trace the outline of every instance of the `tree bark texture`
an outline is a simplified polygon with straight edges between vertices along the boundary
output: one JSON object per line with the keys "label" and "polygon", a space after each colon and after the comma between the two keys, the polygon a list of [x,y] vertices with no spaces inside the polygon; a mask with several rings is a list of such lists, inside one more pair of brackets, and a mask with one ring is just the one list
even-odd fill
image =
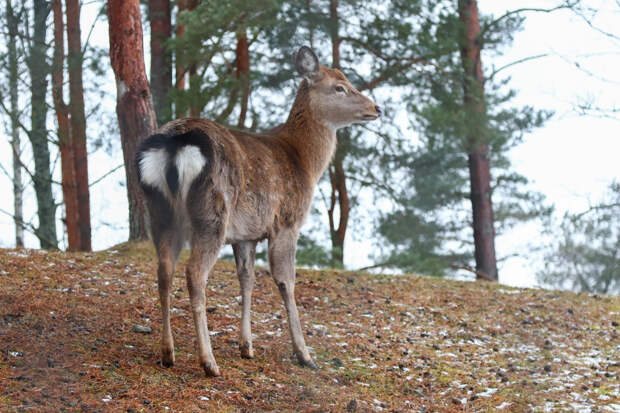
{"label": "tree bark texture", "polygon": [[52,68],[52,93],[58,128],[59,147],[61,160],[62,188],[65,207],[65,222],[67,233],[67,250],[74,251],[80,249],[79,211],[78,206],[77,186],[75,178],[75,166],[68,107],[65,103],[63,97],[64,69],[64,27],[62,5],[61,0],[53,0],[51,4],[54,23],[54,52]]}
{"label": "tree bark texture", "polygon": [[34,26],[33,35],[30,45],[30,52],[28,63],[31,80],[31,130],[29,134],[29,138],[32,146],[35,169],[33,180],[37,200],[38,216],[39,223],[36,234],[40,241],[41,249],[54,249],[58,246],[55,222],[55,213],[56,207],[52,191],[52,185],[50,165],[50,154],[48,145],[46,124],[47,108],[46,97],[48,84],[47,79],[49,69],[46,57],[47,46],[46,42],[47,20],[50,10],[48,2],[44,0],[34,0]]}
{"label": "tree bark texture", "polygon": [[151,39],[150,39],[151,51],[150,84],[158,123],[161,126],[172,119],[171,101],[169,96],[172,82],[172,63],[171,56],[164,43],[171,37],[171,11],[170,0],[149,0],[149,14],[151,33]]}
{"label": "tree bark texture", "polygon": [[[349,131],[345,130],[339,133],[339,145],[329,170],[331,190],[331,204],[328,213],[332,246],[332,261],[336,267],[344,267],[344,250],[346,233],[350,214],[350,201],[347,187],[346,176],[343,165],[343,158],[346,154],[346,150],[343,146],[347,144],[350,138]],[[336,205],[338,205],[339,215],[338,226],[336,227],[334,214]]]}
{"label": "tree bark texture", "polygon": [[79,213],[80,251],[91,251],[90,198],[88,180],[88,169],[86,127],[82,74],[83,70],[83,59],[81,47],[80,16],[80,7],[79,0],[66,0],[68,56],[70,103],[71,140],[73,144],[75,172],[75,177],[77,188],[77,196]]}
{"label": "tree bark texture", "polygon": [[139,0],[109,0],[108,9],[111,63],[115,74],[117,86],[117,114],[119,122],[126,174],[129,205],[130,239],[144,239],[148,238],[147,229],[147,214],[145,202],[140,189],[134,162],[135,154],[139,142],[154,132],[156,128],[156,117],[152,101],[149,85],[146,77],[143,50],[141,21]]}
{"label": "tree bark texture", "polygon": [[[187,70],[189,78],[189,88],[190,92],[189,107],[189,116],[195,118],[200,117],[201,112],[204,105],[200,100],[200,90],[202,82],[202,79],[197,76],[197,65],[195,61],[190,62],[186,59]],[[185,0],[185,4],[186,10],[194,10],[196,6],[196,0]]]}
{"label": "tree bark texture", "polygon": [[250,69],[249,46],[246,30],[244,29],[241,33],[237,34],[236,61],[236,76],[239,82],[239,87],[241,91],[240,113],[237,127],[242,129],[245,128],[250,92]]}
{"label": "tree bark texture", "polygon": [[[328,213],[332,246],[332,260],[335,266],[340,267],[344,267],[344,252],[346,233],[351,209],[344,166],[344,160],[347,154],[347,150],[350,139],[350,132],[347,130],[340,130],[338,134],[338,144],[335,155],[329,170],[330,175],[331,195],[331,203]],[[340,69],[340,45],[338,7],[338,0],[330,0],[330,34],[332,46],[332,64],[334,68]],[[334,214],[336,205],[338,205],[339,215],[338,226],[336,227]]]}
{"label": "tree bark texture", "polygon": [[24,247],[23,199],[23,186],[21,166],[21,147],[19,127],[18,86],[18,69],[17,52],[16,48],[18,32],[18,19],[12,5],[11,0],[6,0],[7,31],[8,33],[7,46],[9,77],[10,119],[11,137],[11,143],[13,159],[12,169],[13,175],[14,217],[15,231],[15,243],[16,247]]}
{"label": "tree bark texture", "polygon": [[[175,88],[181,91],[185,90],[185,86],[187,74],[186,61],[183,49],[182,47],[177,47],[175,51]],[[178,5],[176,23],[176,36],[179,40],[183,39],[186,27],[179,23],[178,15],[182,12],[189,9],[190,0],[178,0]],[[182,118],[187,116],[187,107],[183,104],[179,104],[177,99],[175,106],[175,115],[177,119]]]}
{"label": "tree bark texture", "polygon": [[[497,280],[498,276],[496,260],[494,223],[490,184],[491,180],[489,157],[489,148],[483,136],[478,136],[486,128],[478,127],[473,130],[471,135],[467,137],[469,150],[468,161],[470,180],[475,250],[476,270],[487,275],[489,280]],[[464,102],[466,110],[477,114],[471,118],[483,119],[484,107],[484,81],[482,69],[479,38],[480,30],[477,0],[459,0],[459,15],[464,27],[464,39],[461,50],[462,65],[465,73],[464,82]]]}

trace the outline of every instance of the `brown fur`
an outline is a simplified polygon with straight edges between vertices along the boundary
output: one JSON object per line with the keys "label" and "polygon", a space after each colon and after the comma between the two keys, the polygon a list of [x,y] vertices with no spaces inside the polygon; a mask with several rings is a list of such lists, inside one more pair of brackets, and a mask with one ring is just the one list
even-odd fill
{"label": "brown fur", "polygon": [[[160,261],[158,277],[163,319],[162,364],[169,366],[174,363],[173,341],[169,321],[170,292],[174,267],[182,244],[189,239],[192,248],[186,274],[198,340],[201,364],[207,375],[218,375],[219,371],[212,353],[205,311],[205,292],[207,277],[223,244],[232,243],[237,265],[243,303],[240,348],[243,357],[253,357],[250,323],[250,304],[254,278],[254,260],[256,243],[263,239],[269,239],[269,259],[272,275],[282,295],[288,314],[294,350],[301,364],[315,367],[306,347],[294,298],[294,268],[295,248],[300,229],[309,210],[315,185],[326,168],[335,150],[337,128],[359,121],[376,119],[381,114],[375,103],[358,92],[340,71],[319,66],[313,53],[306,48],[301,48],[296,61],[298,69],[304,76],[286,123],[267,134],[254,134],[230,130],[214,122],[203,119],[179,119],[164,125],[158,133],[171,138],[197,130],[207,136],[213,149],[212,159],[206,159],[206,165],[192,183],[186,197],[167,198],[160,191],[145,186],[151,217],[152,233]],[[345,87],[345,92],[337,92],[336,87]]]}

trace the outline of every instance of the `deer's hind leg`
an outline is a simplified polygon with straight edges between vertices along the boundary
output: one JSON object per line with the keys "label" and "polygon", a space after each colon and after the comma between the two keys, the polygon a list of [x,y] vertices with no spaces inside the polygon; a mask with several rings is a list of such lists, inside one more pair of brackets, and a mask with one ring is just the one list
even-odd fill
{"label": "deer's hind leg", "polygon": [[163,198],[159,200],[164,202],[157,202],[152,196],[149,210],[151,218],[151,227],[154,243],[157,249],[158,261],[158,286],[162,316],[161,362],[163,366],[168,367],[173,366],[175,361],[174,352],[174,343],[170,323],[170,294],[173,282],[174,273],[178,257],[184,243],[183,234],[174,223],[174,217],[171,209]]}
{"label": "deer's hind leg", "polygon": [[252,344],[251,321],[251,298],[255,280],[254,267],[256,244],[254,241],[242,242],[232,245],[237,268],[237,273],[240,285],[242,300],[242,313],[239,345],[242,358],[254,358],[254,353]]}
{"label": "deer's hind leg", "polygon": [[227,222],[228,210],[222,194],[213,189],[203,194],[207,199],[188,199],[188,210],[192,226],[191,252],[186,271],[187,282],[195,327],[198,341],[199,361],[207,376],[219,376],[220,372],[212,352],[206,314],[206,298],[205,293],[208,276],[214,265],[225,238],[225,226]]}

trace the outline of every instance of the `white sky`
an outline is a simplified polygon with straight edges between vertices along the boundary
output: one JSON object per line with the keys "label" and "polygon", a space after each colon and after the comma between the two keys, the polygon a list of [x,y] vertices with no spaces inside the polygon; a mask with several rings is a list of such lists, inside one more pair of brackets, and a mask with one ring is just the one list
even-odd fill
{"label": "white sky", "polygon": [[[559,11],[552,14],[528,13],[524,29],[516,34],[514,42],[501,57],[483,55],[483,64],[488,70],[525,57],[546,53],[551,56],[514,66],[504,71],[504,76],[511,76],[510,86],[519,92],[513,103],[554,110],[557,114],[541,128],[526,136],[524,142],[510,154],[516,170],[532,181],[531,188],[541,192],[556,206],[558,217],[566,211],[580,211],[598,199],[612,180],[620,178],[620,141],[618,120],[578,116],[572,109],[581,100],[595,100],[599,105],[619,106],[620,86],[620,42],[611,40],[591,29],[570,11]],[[125,173],[120,170],[91,188],[93,232],[93,248],[103,249],[127,239],[125,189],[120,185]],[[517,286],[536,286],[535,272],[543,260],[539,253],[528,257],[510,258],[500,264],[500,282]],[[503,256],[530,244],[535,245],[545,241],[535,225],[524,225],[497,240],[498,255]],[[507,10],[522,7],[551,7],[558,1],[479,0],[479,11],[499,16]],[[620,8],[612,0],[586,0],[587,4],[600,9],[595,22],[599,27],[613,32],[620,18]],[[345,254],[347,268],[357,268],[369,263],[367,256],[373,248],[361,237],[349,238]],[[100,149],[89,158],[89,174],[92,181],[123,161],[119,150],[110,157]],[[14,246],[13,220],[0,212],[0,247]],[[10,180],[0,173],[0,192],[6,194],[0,201],[0,209],[12,211],[13,200]],[[6,131],[1,129],[6,138],[0,140],[0,162],[7,170],[11,169],[11,154]],[[97,5],[92,3],[83,7],[83,37],[88,33],[93,16],[97,13]],[[107,46],[107,25],[101,20],[90,41],[102,46]],[[107,74],[109,89],[104,104],[114,114],[115,96],[112,69]],[[36,216],[34,195],[31,189],[26,195],[26,219]],[[582,68],[610,81],[602,81],[585,73],[573,64],[576,60]],[[28,247],[37,247],[38,243],[32,234],[25,239]],[[98,125],[89,125],[89,130],[105,131]],[[53,127],[53,113],[49,112],[50,127]]]}

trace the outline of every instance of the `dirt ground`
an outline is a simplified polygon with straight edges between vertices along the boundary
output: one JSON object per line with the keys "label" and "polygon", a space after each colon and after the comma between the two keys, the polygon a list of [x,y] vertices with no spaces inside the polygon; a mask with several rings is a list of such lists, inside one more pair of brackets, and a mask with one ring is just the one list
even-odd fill
{"label": "dirt ground", "polygon": [[620,412],[620,297],[525,289],[514,289],[486,282],[471,283],[413,276],[385,276],[339,271],[299,271],[296,294],[308,345],[320,368],[317,372],[298,366],[293,359],[285,312],[277,289],[267,271],[259,269],[253,304],[253,328],[256,359],[240,359],[237,341],[240,317],[239,290],[233,263],[219,262],[208,283],[208,315],[215,355],[223,376],[206,379],[196,360],[194,332],[182,265],[177,269],[172,304],[172,326],[176,347],[176,365],[168,369],[159,364],[160,316],[152,246],[143,243],[121,245],[106,251],[85,254],[23,250],[0,250],[0,410],[8,412],[34,411],[135,412],[265,412],[337,412],[554,411]]}

